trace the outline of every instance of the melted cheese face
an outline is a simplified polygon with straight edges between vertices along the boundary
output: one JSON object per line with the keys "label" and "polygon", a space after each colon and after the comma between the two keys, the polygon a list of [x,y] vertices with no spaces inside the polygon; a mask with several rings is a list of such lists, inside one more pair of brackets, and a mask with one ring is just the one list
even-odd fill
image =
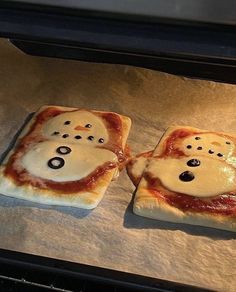
{"label": "melted cheese face", "polygon": [[148,158],[143,156],[139,156],[141,157],[136,158],[136,160],[134,164],[132,166],[131,170],[132,176],[136,177],[137,178],[141,178],[141,177],[146,166],[148,162]]}
{"label": "melted cheese face", "polygon": [[176,159],[170,158],[163,158],[153,159],[146,170],[151,173],[153,177],[159,178],[164,187],[171,191],[198,197],[209,197],[218,195],[233,191],[236,189],[236,176],[235,169],[223,161],[202,156],[193,156]]}
{"label": "melted cheese face", "polygon": [[213,158],[218,159],[224,160],[231,156],[234,150],[234,143],[230,139],[214,134],[209,133],[203,134],[205,133],[201,134],[197,134],[186,138],[181,141],[180,149],[187,155],[202,155]]}
{"label": "melted cheese face", "polygon": [[97,167],[102,165],[106,162],[117,162],[117,156],[112,152],[108,150],[91,147],[87,145],[67,144],[56,141],[45,141],[37,144],[23,156],[21,162],[24,168],[31,174],[37,177],[58,182],[62,182],[79,180],[85,177],[94,171]]}
{"label": "melted cheese face", "polygon": [[49,139],[63,143],[73,143],[92,146],[103,145],[108,141],[109,135],[104,123],[102,119],[90,112],[83,110],[76,111],[63,113],[53,118],[52,118],[43,125],[43,134]]}

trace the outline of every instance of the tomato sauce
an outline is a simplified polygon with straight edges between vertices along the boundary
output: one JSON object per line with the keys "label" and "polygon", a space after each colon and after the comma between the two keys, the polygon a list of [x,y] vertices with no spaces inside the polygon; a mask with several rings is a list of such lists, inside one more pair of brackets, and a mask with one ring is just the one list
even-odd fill
{"label": "tomato sauce", "polygon": [[[150,173],[145,173],[144,176],[148,184],[147,188],[158,200],[162,199],[170,205],[175,207],[185,212],[190,211],[192,212],[211,213],[219,214],[227,216],[236,216],[236,194],[232,192],[227,194],[224,194],[209,198],[201,198],[179,193],[172,192],[166,189],[162,186],[161,181],[157,178],[153,178]],[[154,156],[158,158],[169,157],[175,157],[186,156],[178,147],[178,142],[182,139],[189,136],[198,134],[202,134],[204,132],[194,132],[190,130],[186,129],[177,129],[168,137],[164,143],[164,149],[160,156]],[[227,137],[228,136],[221,134],[217,134],[221,136]]]}
{"label": "tomato sauce", "polygon": [[51,190],[55,191],[59,194],[61,193],[65,194],[69,194],[76,193],[82,191],[91,191],[96,185],[96,183],[100,177],[101,177],[110,170],[116,167],[116,164],[108,162],[99,167],[93,172],[88,176],[80,180],[76,181],[62,182],[63,183],[55,182],[50,180],[42,179],[40,180],[32,178],[30,174],[24,169],[18,171],[12,167],[6,166],[5,174],[13,178],[15,183],[19,186],[24,185],[30,183],[31,185],[40,189]]}
{"label": "tomato sauce", "polygon": [[[106,173],[118,165],[115,163],[108,162],[98,167],[95,171],[85,178],[78,181],[62,182],[56,182],[49,180],[34,177],[23,168],[19,163],[20,158],[32,147],[36,144],[47,140],[47,138],[42,135],[42,127],[45,122],[58,115],[63,113],[68,112],[54,107],[49,107],[37,115],[34,122],[26,136],[21,139],[14,153],[10,158],[5,169],[5,175],[13,178],[15,184],[20,185],[30,184],[41,189],[47,189],[55,191],[59,193],[69,194],[82,191],[91,191],[95,186],[97,181]],[[122,141],[122,122],[120,116],[114,113],[103,113],[91,112],[103,119],[109,133],[109,140],[105,147],[101,147],[109,150],[115,153],[118,157],[120,164],[125,163],[128,156],[128,151],[123,152]],[[76,112],[77,110],[71,110]]]}
{"label": "tomato sauce", "polygon": [[122,146],[122,132],[123,128],[122,125],[122,121],[119,115],[114,113],[96,113],[103,121],[104,122],[109,134],[109,139],[108,144],[107,142],[105,146],[97,146],[100,148],[108,149],[116,154],[120,163],[123,163],[127,159]]}
{"label": "tomato sauce", "polygon": [[166,157],[164,156],[176,157],[185,156],[184,152],[177,147],[176,144],[177,141],[192,135],[195,135],[196,133],[192,131],[185,129],[177,129],[166,139],[163,152],[162,153],[159,157]]}
{"label": "tomato sauce", "polygon": [[159,179],[153,178],[149,173],[145,173],[145,178],[148,184],[147,188],[153,196],[154,196],[158,199],[162,199],[170,205],[179,209],[185,212],[189,211],[194,212],[199,212],[203,213],[205,212],[219,214],[229,216],[236,216],[236,194],[233,193],[225,194],[210,198],[201,198],[179,193],[168,191],[163,188]]}

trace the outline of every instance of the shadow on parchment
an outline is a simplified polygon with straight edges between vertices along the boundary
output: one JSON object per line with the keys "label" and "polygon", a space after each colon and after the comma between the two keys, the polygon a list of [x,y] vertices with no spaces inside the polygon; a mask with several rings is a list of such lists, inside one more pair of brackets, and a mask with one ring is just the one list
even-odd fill
{"label": "shadow on parchment", "polygon": [[181,223],[174,223],[162,221],[154,219],[144,218],[146,217],[139,216],[133,213],[133,208],[134,194],[132,199],[127,208],[125,212],[123,225],[125,228],[136,229],[153,229],[170,230],[174,230],[172,231],[178,230],[183,231],[191,235],[196,236],[203,236],[210,237],[216,240],[223,240],[221,239],[227,240],[236,239],[236,232],[225,231],[213,228],[194,225],[190,225]]}
{"label": "shadow on parchment", "polygon": [[[4,209],[0,207],[0,220],[1,224],[0,233],[0,248],[2,249],[19,250],[17,251],[23,250],[25,245],[25,241],[27,237],[27,222],[25,222],[22,210],[9,208]],[[26,215],[26,216],[30,213],[30,209],[24,211],[24,215]]]}
{"label": "shadow on parchment", "polygon": [[11,197],[5,196],[0,194],[0,207],[12,208],[15,207],[22,207],[26,209],[29,208],[35,208],[45,210],[51,210],[70,215],[78,219],[84,218],[85,217],[89,215],[93,210],[82,209],[74,207],[64,206],[49,205],[31,202],[26,200],[13,198]]}
{"label": "shadow on parchment", "polygon": [[1,164],[7,155],[12,149],[15,145],[19,136],[26,126],[28,124],[32,118],[34,114],[35,113],[30,113],[25,119],[23,123],[17,131],[16,133],[10,142],[8,146],[5,151],[1,154],[0,155],[0,164]]}

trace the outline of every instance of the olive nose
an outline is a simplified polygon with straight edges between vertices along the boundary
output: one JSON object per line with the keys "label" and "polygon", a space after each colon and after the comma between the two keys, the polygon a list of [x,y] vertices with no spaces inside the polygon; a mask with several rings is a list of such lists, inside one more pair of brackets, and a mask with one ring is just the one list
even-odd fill
{"label": "olive nose", "polygon": [[75,127],[74,130],[87,131],[89,131],[89,129],[85,127],[79,125]]}

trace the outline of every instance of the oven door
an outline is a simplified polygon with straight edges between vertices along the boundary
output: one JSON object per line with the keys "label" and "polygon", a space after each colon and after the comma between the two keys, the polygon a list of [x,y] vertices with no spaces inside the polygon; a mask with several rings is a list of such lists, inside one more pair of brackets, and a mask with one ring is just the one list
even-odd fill
{"label": "oven door", "polygon": [[[236,36],[235,32],[236,6],[235,0],[222,4],[218,1],[207,0],[203,1],[137,1],[135,8],[131,2],[123,1],[56,1],[37,0],[0,2],[0,36],[9,39],[17,47],[28,54],[40,56],[117,64],[125,64],[148,68],[187,77],[205,79],[230,83],[236,83]],[[6,289],[12,285],[23,288],[25,292],[31,289],[47,289],[55,291],[95,291],[99,290],[104,291],[208,291],[206,289],[160,279],[116,271],[57,259],[1,249],[0,254],[0,282]]]}
{"label": "oven door", "polygon": [[12,0],[0,2],[0,36],[10,38],[17,47],[30,54],[98,62],[126,64],[154,69],[179,75],[235,83],[236,38],[235,34],[236,4],[231,0],[226,2],[210,0],[202,1],[191,0],[159,1],[152,1],[138,0],[134,2],[120,1],[80,1],[70,0],[66,1],[38,0]]}

